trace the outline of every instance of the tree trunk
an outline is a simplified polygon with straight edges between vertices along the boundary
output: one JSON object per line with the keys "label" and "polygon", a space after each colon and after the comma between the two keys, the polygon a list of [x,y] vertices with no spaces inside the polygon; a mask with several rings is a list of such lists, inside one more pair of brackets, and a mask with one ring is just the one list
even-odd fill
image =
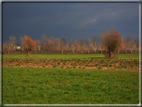
{"label": "tree trunk", "polygon": [[131,53],[132,55],[132,51],[131,49]]}
{"label": "tree trunk", "polygon": [[112,53],[113,52],[109,51],[109,58],[112,58]]}
{"label": "tree trunk", "polygon": [[62,53],[63,55],[63,51],[62,49]]}
{"label": "tree trunk", "polygon": [[27,51],[27,57],[29,57],[29,53],[31,52]]}
{"label": "tree trunk", "polygon": [[119,55],[119,51],[118,49],[118,53]]}
{"label": "tree trunk", "polygon": [[88,55],[89,53],[89,48],[88,50]]}
{"label": "tree trunk", "polygon": [[96,54],[96,50],[94,50],[95,55]]}
{"label": "tree trunk", "polygon": [[74,55],[74,50],[73,53]]}
{"label": "tree trunk", "polygon": [[21,54],[23,54],[23,47],[21,45]]}

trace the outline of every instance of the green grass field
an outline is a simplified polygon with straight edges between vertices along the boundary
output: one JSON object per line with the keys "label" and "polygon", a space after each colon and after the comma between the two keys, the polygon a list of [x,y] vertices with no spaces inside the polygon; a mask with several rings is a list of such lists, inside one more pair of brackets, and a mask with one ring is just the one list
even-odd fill
{"label": "green grass field", "polygon": [[[117,55],[118,59],[105,59],[104,54],[44,54],[30,54],[30,57],[27,57],[26,54],[5,54],[1,57],[3,57],[3,100],[3,104],[139,104],[139,71],[138,73],[139,66],[139,54],[121,54]],[[95,69],[87,69],[87,67],[98,67]]]}
{"label": "green grass field", "polygon": [[[105,57],[104,54],[30,54],[30,57],[27,57],[26,54],[4,54],[3,57],[3,59],[11,59],[9,58],[16,59],[14,58],[18,59],[22,59],[33,58],[48,58],[46,59],[53,58],[68,59],[73,58],[104,58]],[[115,55],[119,58],[139,58],[139,55],[137,54],[117,54]]]}
{"label": "green grass field", "polygon": [[26,67],[24,68],[4,67],[3,70],[3,104],[138,104],[139,102],[139,72],[122,71],[122,70],[117,71],[115,70],[92,70],[67,69],[44,68],[30,68]]}

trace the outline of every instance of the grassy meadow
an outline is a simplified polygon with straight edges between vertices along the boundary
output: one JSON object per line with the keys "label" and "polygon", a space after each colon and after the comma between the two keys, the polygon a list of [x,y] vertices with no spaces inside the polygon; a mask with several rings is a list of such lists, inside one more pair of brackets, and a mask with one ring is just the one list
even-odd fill
{"label": "grassy meadow", "polygon": [[139,102],[139,73],[137,72],[133,72],[118,70],[120,71],[108,70],[90,70],[66,69],[62,69],[42,68],[3,68],[3,103],[6,104],[138,104]]}
{"label": "grassy meadow", "polygon": [[[35,58],[33,59],[40,58],[53,59],[54,58],[59,59],[57,58],[62,59],[79,58],[104,58],[105,57],[104,54],[30,54],[30,57],[27,57],[26,54],[4,54],[3,57],[3,59],[26,59]],[[115,54],[117,58],[139,58],[139,55],[137,54]]]}
{"label": "grassy meadow", "polygon": [[105,59],[103,54],[60,54],[30,54],[30,57],[26,57],[26,54],[12,54],[6,55],[6,53],[3,57],[3,104],[138,104],[139,102],[139,55],[135,54],[123,54],[117,55],[118,59]]}

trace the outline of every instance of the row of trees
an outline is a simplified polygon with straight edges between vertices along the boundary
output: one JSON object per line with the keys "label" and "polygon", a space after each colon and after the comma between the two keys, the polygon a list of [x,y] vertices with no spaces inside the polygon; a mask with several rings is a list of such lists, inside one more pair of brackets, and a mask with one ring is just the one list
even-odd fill
{"label": "row of trees", "polygon": [[[53,51],[61,51],[63,55],[64,51],[72,51],[73,55],[75,52],[75,51],[79,51],[83,54],[84,51],[86,51],[89,53],[90,51],[94,51],[95,54],[98,49],[101,53],[104,49],[105,50],[107,51],[111,49],[113,52],[116,51],[119,53],[120,50],[125,50],[127,54],[127,50],[131,50],[131,54],[133,50],[134,50],[138,52],[139,48],[139,39],[138,37],[132,38],[134,37],[127,36],[123,41],[123,39],[120,35],[118,31],[110,30],[112,31],[104,31],[102,35],[103,36],[93,36],[85,40],[82,38],[79,40],[70,40],[70,44],[69,42],[68,44],[65,38],[56,38],[52,37],[48,38],[46,37],[48,36],[43,34],[40,38],[40,40],[36,40],[32,41],[33,40],[26,35],[20,37],[19,42],[21,52],[22,54],[24,50],[27,45],[28,44],[24,44],[24,41],[30,41],[35,46],[33,47],[32,47],[30,51],[34,51],[35,53],[40,50],[43,54],[45,52],[43,51],[48,51],[48,53],[51,53]],[[10,50],[11,51],[15,51],[16,54],[17,45],[16,42],[16,37],[14,36],[10,36],[8,41],[3,44],[3,50],[6,50],[8,54]],[[117,44],[117,46],[114,45]]]}

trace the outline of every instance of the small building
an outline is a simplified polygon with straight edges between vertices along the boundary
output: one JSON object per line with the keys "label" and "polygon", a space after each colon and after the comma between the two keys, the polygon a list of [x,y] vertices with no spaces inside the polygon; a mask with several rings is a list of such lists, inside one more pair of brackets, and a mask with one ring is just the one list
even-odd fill
{"label": "small building", "polygon": [[21,49],[21,46],[16,46],[16,49],[19,50]]}

